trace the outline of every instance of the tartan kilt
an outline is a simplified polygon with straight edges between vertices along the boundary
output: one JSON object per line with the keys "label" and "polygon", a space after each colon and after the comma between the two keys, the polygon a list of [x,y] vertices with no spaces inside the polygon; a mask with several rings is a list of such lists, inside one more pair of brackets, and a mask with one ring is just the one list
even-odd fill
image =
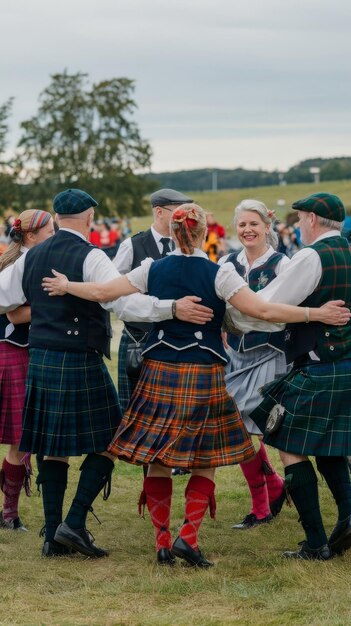
{"label": "tartan kilt", "polygon": [[200,469],[234,464],[250,459],[254,454],[254,448],[233,398],[227,393],[224,382],[224,366],[219,364],[203,365],[188,363],[170,363],[144,359],[143,369],[127,410],[116,434],[108,449],[110,453],[133,464],[146,464],[157,462],[168,467],[179,467],[189,469]]}
{"label": "tartan kilt", "polygon": [[347,456],[351,454],[351,359],[341,361],[325,363],[316,363],[293,368],[288,374],[262,388],[263,401],[250,415],[260,429],[264,432],[270,412],[275,404],[280,404],[286,409],[280,427],[274,432],[264,434],[264,442],[280,450],[302,455],[323,456]]}
{"label": "tartan kilt", "polygon": [[26,396],[23,417],[23,431],[20,447],[23,451],[53,456],[77,456],[88,453],[105,451],[121,420],[121,414],[118,402],[117,392],[101,355],[94,352],[73,352],[38,349],[30,349],[30,359],[27,380]]}
{"label": "tartan kilt", "polygon": [[0,444],[18,445],[20,441],[22,432],[22,417],[25,395],[25,387],[29,357],[28,348],[17,346],[8,342],[0,342]]}
{"label": "tartan kilt", "polygon": [[127,375],[126,370],[126,359],[127,347],[130,341],[124,329],[121,335],[118,352],[118,379],[117,383],[119,401],[122,414],[126,411],[131,396],[133,391],[132,381],[130,379]]}

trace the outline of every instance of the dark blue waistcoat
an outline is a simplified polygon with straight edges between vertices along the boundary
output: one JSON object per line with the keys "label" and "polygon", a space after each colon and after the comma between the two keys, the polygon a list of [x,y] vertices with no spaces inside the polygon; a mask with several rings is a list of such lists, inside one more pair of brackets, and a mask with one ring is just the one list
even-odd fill
{"label": "dark blue waistcoat", "polygon": [[96,350],[110,358],[110,341],[112,334],[109,315],[98,303],[84,300],[70,295],[51,297],[43,290],[41,284],[43,276],[52,276],[52,268],[64,273],[71,281],[83,281],[83,262],[92,249],[92,245],[75,234],[65,231],[58,231],[55,235],[44,242],[30,249],[26,255],[22,285],[27,299],[31,304],[32,318],[29,336],[29,346],[52,350],[82,352]]}
{"label": "dark blue waistcoat", "polygon": [[150,268],[148,282],[148,293],[161,299],[177,299],[189,295],[195,295],[202,298],[201,304],[205,305],[213,309],[214,318],[203,326],[180,321],[176,319],[168,320],[154,324],[146,345],[146,357],[169,362],[187,362],[200,363],[227,362],[221,336],[221,327],[226,306],[224,301],[216,295],[214,284],[219,266],[205,258],[197,257],[188,257],[181,255],[170,255],[169,257],[153,262]]}
{"label": "dark blue waistcoat", "polygon": [[14,325],[10,322],[5,314],[0,315],[0,343],[5,341],[21,347],[27,347],[28,343],[29,323],[19,324]]}
{"label": "dark blue waistcoat", "polygon": [[[228,344],[236,351],[240,350],[244,352],[258,347],[269,346],[283,352],[285,348],[285,331],[268,333],[270,332],[251,331],[247,333],[235,335],[228,333]],[[258,267],[251,269],[248,276],[248,282],[250,289],[256,292],[268,285],[276,276],[276,266],[284,255],[280,253],[274,253],[265,263]],[[237,272],[243,277],[245,277],[245,267],[238,262],[237,257],[239,253],[235,252],[228,257],[227,262],[232,262]]]}

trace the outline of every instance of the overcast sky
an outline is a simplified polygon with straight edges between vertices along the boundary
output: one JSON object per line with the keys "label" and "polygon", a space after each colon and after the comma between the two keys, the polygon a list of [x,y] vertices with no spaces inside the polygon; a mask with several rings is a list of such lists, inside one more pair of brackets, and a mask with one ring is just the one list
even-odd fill
{"label": "overcast sky", "polygon": [[50,75],[67,69],[69,73],[86,71],[93,82],[123,76],[135,80],[136,119],[143,137],[149,141],[153,150],[152,170],[156,172],[207,167],[285,169],[306,157],[351,156],[351,0],[341,0],[195,0],[1,0],[1,64],[0,103],[14,95],[15,103],[11,120],[10,149],[19,138],[19,122],[29,118],[37,112],[39,93],[50,83]]}

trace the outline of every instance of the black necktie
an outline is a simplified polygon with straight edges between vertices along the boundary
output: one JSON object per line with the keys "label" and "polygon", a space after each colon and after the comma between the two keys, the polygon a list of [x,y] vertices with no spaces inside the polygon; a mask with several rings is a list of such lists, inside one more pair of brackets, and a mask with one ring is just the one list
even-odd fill
{"label": "black necktie", "polygon": [[171,251],[170,240],[169,238],[161,238],[160,241],[161,244],[162,242],[163,248],[161,255],[162,259],[164,257]]}

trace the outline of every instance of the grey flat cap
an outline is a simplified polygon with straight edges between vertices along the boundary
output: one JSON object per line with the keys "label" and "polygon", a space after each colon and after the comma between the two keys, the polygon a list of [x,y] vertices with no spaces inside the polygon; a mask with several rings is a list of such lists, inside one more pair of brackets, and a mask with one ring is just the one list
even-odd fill
{"label": "grey flat cap", "polygon": [[157,191],[150,195],[150,202],[152,207],[161,206],[159,207],[176,204],[176,205],[193,202],[192,199],[172,189],[164,188]]}

